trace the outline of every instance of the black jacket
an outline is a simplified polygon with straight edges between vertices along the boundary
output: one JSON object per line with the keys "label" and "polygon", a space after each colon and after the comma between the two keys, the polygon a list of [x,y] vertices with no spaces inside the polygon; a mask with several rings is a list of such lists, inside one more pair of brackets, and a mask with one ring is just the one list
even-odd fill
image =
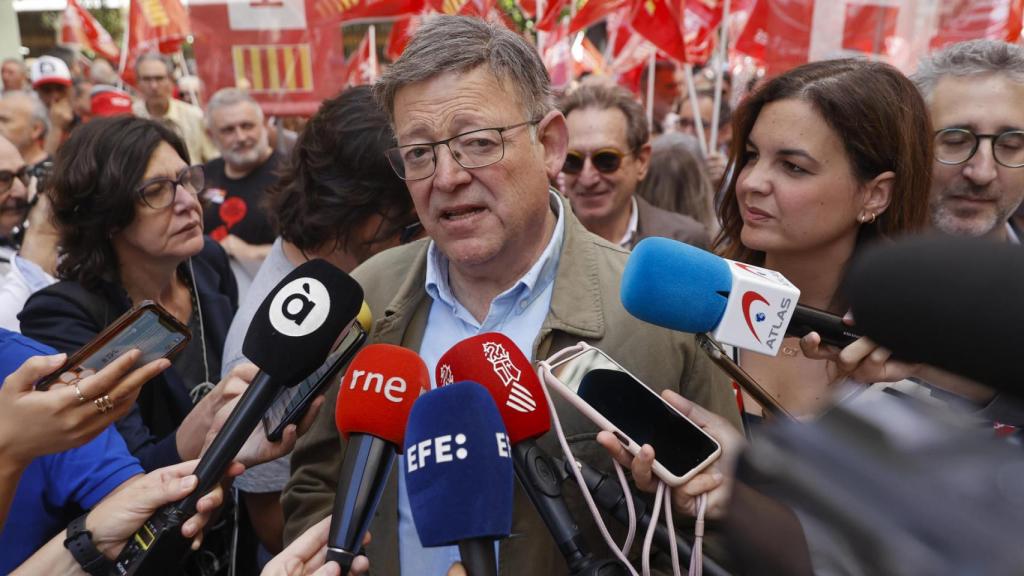
{"label": "black jacket", "polygon": [[[59,351],[72,354],[90,341],[102,330],[130,308],[130,302],[124,289],[117,282],[104,282],[97,290],[87,291],[76,282],[63,281],[31,295],[19,317],[23,334],[53,347]],[[143,386],[134,408],[116,424],[129,449],[140,461],[143,468],[147,471],[181,462],[176,448],[175,431],[193,406],[188,392],[180,376],[172,366]],[[237,286],[225,252],[217,243],[207,238],[203,250],[193,258],[196,292],[202,311],[209,371],[213,380],[221,374],[221,356],[226,335],[238,303]],[[187,261],[181,267],[186,278],[190,276]]]}

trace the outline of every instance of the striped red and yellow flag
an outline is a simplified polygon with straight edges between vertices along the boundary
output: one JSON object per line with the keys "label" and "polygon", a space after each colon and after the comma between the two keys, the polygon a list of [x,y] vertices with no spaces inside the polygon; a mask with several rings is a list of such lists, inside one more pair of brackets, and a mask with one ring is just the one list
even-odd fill
{"label": "striped red and yellow flag", "polygon": [[296,44],[288,45],[278,44],[276,45],[238,45],[232,46],[234,73],[236,80],[247,79],[253,92],[311,92],[314,88],[310,44]]}

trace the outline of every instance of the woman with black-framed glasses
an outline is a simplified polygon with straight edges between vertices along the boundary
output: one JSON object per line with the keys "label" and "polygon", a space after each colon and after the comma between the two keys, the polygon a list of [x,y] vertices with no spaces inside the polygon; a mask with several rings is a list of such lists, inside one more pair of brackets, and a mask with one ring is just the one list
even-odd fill
{"label": "woman with black-framed glasses", "polygon": [[[54,222],[60,235],[59,282],[32,295],[20,316],[22,333],[64,352],[74,353],[135,304],[148,300],[158,303],[189,328],[192,336],[187,346],[173,358],[171,367],[145,384],[132,410],[116,424],[128,450],[147,471],[198,457],[219,409],[246,389],[247,378],[235,374],[221,380],[221,353],[227,330],[237,306],[237,288],[224,249],[203,235],[201,207],[197,196],[204,186],[203,168],[190,166],[188,152],[180,137],[171,129],[156,121],[125,116],[95,120],[77,129],[62,147],[50,182]],[[221,530],[204,542],[204,549],[226,560],[230,530]]]}

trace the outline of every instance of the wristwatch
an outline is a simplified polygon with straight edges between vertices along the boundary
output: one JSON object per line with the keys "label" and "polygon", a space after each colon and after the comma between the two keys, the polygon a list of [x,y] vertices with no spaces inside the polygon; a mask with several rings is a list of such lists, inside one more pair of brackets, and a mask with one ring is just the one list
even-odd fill
{"label": "wristwatch", "polygon": [[92,540],[92,534],[85,527],[86,513],[73,520],[67,527],[67,536],[62,544],[68,549],[74,559],[79,563],[83,570],[92,576],[107,576],[114,567],[113,562],[106,558],[95,546]]}

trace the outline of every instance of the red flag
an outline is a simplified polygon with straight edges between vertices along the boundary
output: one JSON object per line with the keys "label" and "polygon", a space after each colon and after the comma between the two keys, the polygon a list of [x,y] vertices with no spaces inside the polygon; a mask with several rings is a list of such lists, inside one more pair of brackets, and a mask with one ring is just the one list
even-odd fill
{"label": "red flag", "polygon": [[752,57],[764,63],[769,75],[778,73],[807,62],[808,58],[814,7],[814,0],[758,0],[748,19],[746,26],[734,45],[736,51]]}
{"label": "red flag", "polygon": [[553,0],[545,6],[545,10],[543,16],[536,22],[536,29],[547,32],[554,32],[560,21],[562,12],[568,5],[569,0]]}
{"label": "red flag", "polygon": [[[349,22],[354,20],[391,18],[411,15],[419,13],[425,9],[425,0],[383,0],[369,1],[363,0],[350,6],[346,9],[341,10],[337,17],[337,21]],[[323,22],[318,22],[319,26]]]}
{"label": "red flag", "polygon": [[92,15],[78,4],[77,0],[68,0],[67,6],[63,14],[61,30],[61,42],[65,44],[73,44],[88,48],[100,56],[114,62],[118,62],[120,57],[120,51],[110,35]]}
{"label": "red flag", "polygon": [[127,35],[128,39],[127,54],[121,74],[124,79],[130,83],[134,83],[134,61],[141,54],[152,51],[157,51],[167,54],[176,52],[191,33],[187,14],[179,0],[131,0],[130,4]]}
{"label": "red flag", "polygon": [[[687,47],[688,61],[697,64],[702,64],[707,62],[716,44],[716,32],[722,19],[724,2],[720,0],[691,0],[686,3],[684,14],[684,28]],[[732,2],[733,11],[737,10],[737,2]]]}
{"label": "red flag", "polygon": [[420,20],[418,16],[406,16],[395,20],[392,26],[387,45],[385,51],[385,55],[392,61],[397,60],[404,50],[416,28],[418,27]]}
{"label": "red flag", "polygon": [[946,0],[940,3],[938,10],[938,32],[931,40],[930,45],[933,50],[955,42],[983,38],[1003,40],[1013,42],[1020,38],[1024,4],[1021,0]]}
{"label": "red flag", "polygon": [[612,13],[628,4],[628,0],[586,0],[584,4],[580,7],[570,21],[569,26],[569,34],[572,34],[588,27],[607,17]]}
{"label": "red flag", "polygon": [[347,63],[345,73],[345,87],[372,84],[379,75],[379,67],[376,52],[375,42],[371,41],[372,32],[368,31]]}
{"label": "red flag", "polygon": [[630,24],[634,31],[644,37],[666,55],[680,63],[685,63],[687,59],[686,46],[679,15],[668,0],[634,0],[634,4]]}
{"label": "red flag", "polygon": [[525,17],[533,19],[536,14],[536,0],[518,0],[518,5],[520,9],[523,13]]}

